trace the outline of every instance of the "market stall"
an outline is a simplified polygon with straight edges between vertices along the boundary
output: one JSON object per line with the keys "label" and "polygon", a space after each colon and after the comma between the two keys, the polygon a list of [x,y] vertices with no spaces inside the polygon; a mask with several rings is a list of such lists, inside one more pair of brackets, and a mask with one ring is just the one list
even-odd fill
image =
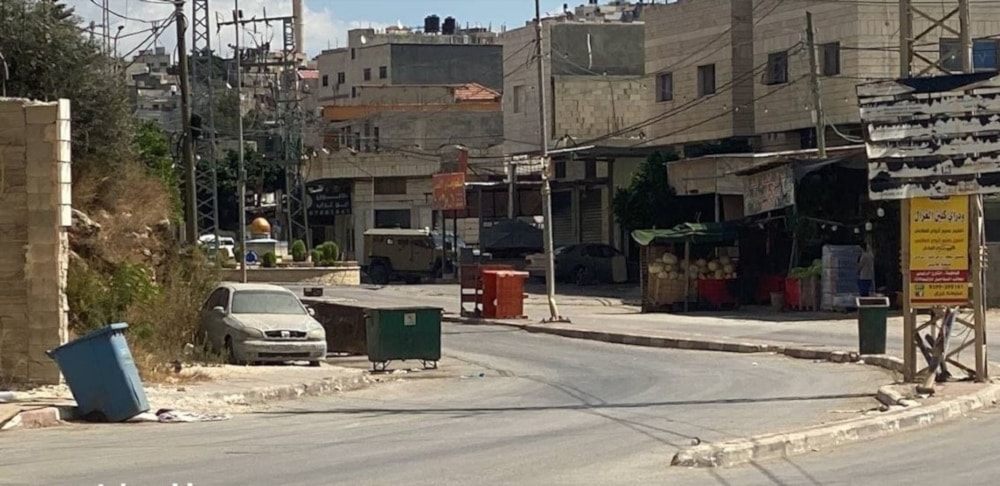
{"label": "market stall", "polygon": [[632,237],[640,246],[642,308],[644,312],[688,310],[694,305],[700,308],[713,308],[734,307],[738,305],[737,290],[739,254],[735,246],[736,234],[732,227],[719,223],[685,223],[670,229],[661,230],[655,229],[633,231]]}

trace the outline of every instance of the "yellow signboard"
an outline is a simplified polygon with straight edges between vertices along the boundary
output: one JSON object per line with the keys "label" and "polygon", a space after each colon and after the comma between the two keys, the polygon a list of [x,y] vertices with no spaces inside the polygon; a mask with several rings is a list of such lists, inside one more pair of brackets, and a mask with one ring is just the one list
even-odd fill
{"label": "yellow signboard", "polygon": [[910,274],[910,293],[912,305],[922,307],[929,306],[966,304],[969,300],[969,196],[952,196],[945,198],[916,198],[911,200],[909,232],[910,256],[909,266]]}

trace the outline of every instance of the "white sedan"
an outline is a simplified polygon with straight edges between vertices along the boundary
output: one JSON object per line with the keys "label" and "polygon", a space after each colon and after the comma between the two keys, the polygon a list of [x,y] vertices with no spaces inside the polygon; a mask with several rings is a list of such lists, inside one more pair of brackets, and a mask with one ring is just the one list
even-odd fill
{"label": "white sedan", "polygon": [[324,327],[313,318],[314,311],[304,306],[295,294],[280,286],[262,284],[222,283],[213,291],[201,309],[199,325],[199,337],[203,338],[209,347],[224,354],[231,364],[275,362],[308,361],[311,366],[319,366],[327,353],[327,345]]}

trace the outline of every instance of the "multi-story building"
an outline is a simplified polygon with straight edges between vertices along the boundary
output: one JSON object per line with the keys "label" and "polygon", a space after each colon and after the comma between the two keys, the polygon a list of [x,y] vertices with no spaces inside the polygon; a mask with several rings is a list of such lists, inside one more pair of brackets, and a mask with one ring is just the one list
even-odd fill
{"label": "multi-story building", "polygon": [[429,16],[421,32],[399,26],[382,31],[371,29],[351,29],[347,46],[322,52],[316,60],[320,78],[316,94],[323,113],[324,151],[311,162],[306,176],[316,188],[329,187],[348,194],[326,195],[352,201],[334,214],[317,210],[309,214],[315,240],[336,240],[349,254],[362,259],[363,230],[376,227],[424,228],[437,226],[438,221],[432,208],[432,175],[441,169],[441,155],[458,146],[468,149],[477,161],[489,154],[501,155],[503,129],[500,91],[503,85],[502,49],[495,34],[482,28],[460,29],[454,19]]}
{"label": "multi-story building", "polygon": [[[814,18],[815,42],[828,146],[850,144],[860,133],[855,86],[863,81],[898,77],[898,5],[893,2],[833,2],[821,0],[681,0],[675,3],[648,5],[642,13],[646,28],[646,70],[653,79],[648,88],[654,94],[645,125],[647,144],[679,146],[691,150],[704,143],[736,142],[758,152],[816,148],[808,51],[805,47],[807,10]],[[1000,12],[987,1],[971,0],[975,65],[976,69],[997,69],[998,41],[995,37],[1000,20]],[[945,57],[944,65],[958,72],[958,38],[924,18],[915,15],[914,33],[929,29],[932,34],[918,50],[919,55],[932,61]],[[917,72],[927,63],[920,60]]]}
{"label": "multi-story building", "polygon": [[[548,138],[550,150],[571,149],[576,146],[593,146],[593,149],[554,156],[555,169],[552,200],[554,240],[559,245],[583,242],[621,244],[622,238],[610,209],[615,188],[627,185],[643,154],[632,147],[642,141],[639,131],[628,133],[626,129],[642,121],[654,94],[646,77],[644,12],[644,5],[619,2],[603,5],[592,1],[573,10],[565,7],[561,14],[542,19],[542,64],[547,93]],[[535,22],[530,20],[524,27],[501,34],[504,49],[504,121],[505,147],[509,153],[529,153],[540,149],[540,127]]]}
{"label": "multi-story building", "polygon": [[136,55],[124,72],[132,89],[131,94],[135,116],[141,120],[152,121],[168,132],[180,131],[181,126],[180,111],[180,94],[178,77],[172,70],[173,66],[171,55],[163,46],[145,50]]}

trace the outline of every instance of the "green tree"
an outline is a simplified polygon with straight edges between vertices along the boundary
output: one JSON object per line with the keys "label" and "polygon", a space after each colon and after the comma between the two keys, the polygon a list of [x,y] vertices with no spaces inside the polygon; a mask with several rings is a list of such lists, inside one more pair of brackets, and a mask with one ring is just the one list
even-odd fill
{"label": "green tree", "polygon": [[623,227],[629,230],[672,227],[683,222],[684,214],[678,207],[678,199],[669,184],[666,164],[679,159],[674,152],[662,153],[657,152],[651,155],[642,164],[628,187],[617,189],[613,199],[613,210],[616,218]]}
{"label": "green tree", "polygon": [[131,155],[133,131],[131,109],[123,75],[115,71],[116,62],[100,53],[98,44],[82,34],[79,27],[82,21],[63,2],[23,0],[7,0],[0,7],[0,51],[4,55],[9,73],[5,82],[7,96],[49,101],[65,98],[71,101],[74,178],[93,170],[109,172],[126,157]]}
{"label": "green tree", "polygon": [[139,159],[151,173],[163,182],[165,188],[170,192],[173,203],[172,213],[175,219],[181,219],[183,212],[183,207],[180,195],[180,176],[175,168],[168,137],[159,126],[152,122],[147,121],[138,123],[136,128],[135,141]]}
{"label": "green tree", "polygon": [[[237,228],[239,215],[238,182],[238,155],[236,151],[229,150],[217,168],[218,198],[220,225],[229,228]],[[247,176],[247,192],[254,191],[260,188],[266,193],[285,189],[285,174],[283,168],[275,162],[267,160],[259,153],[253,150],[245,150],[244,155],[244,165]]]}

